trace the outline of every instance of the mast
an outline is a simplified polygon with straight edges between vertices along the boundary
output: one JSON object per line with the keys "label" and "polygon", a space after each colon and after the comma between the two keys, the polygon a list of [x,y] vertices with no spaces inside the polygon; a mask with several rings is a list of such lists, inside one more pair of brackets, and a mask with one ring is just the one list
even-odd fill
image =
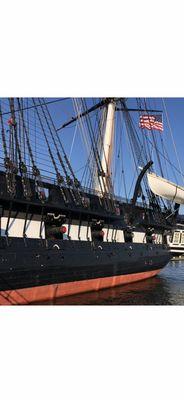
{"label": "mast", "polygon": [[103,188],[103,192],[112,194],[113,190],[111,180],[111,173],[112,157],[113,153],[114,137],[114,131],[115,111],[116,105],[115,100],[112,99],[109,103],[108,105],[105,131],[102,144],[102,152],[101,157],[102,173],[98,180],[96,180],[95,187],[95,189],[99,191],[100,189],[99,187],[100,185],[99,179],[101,182],[101,187]]}

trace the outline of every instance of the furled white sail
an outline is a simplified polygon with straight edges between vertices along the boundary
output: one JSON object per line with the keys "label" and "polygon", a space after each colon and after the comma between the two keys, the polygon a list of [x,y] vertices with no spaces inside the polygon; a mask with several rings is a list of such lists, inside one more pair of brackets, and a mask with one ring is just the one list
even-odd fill
{"label": "furled white sail", "polygon": [[184,187],[179,186],[161,177],[160,177],[153,173],[147,173],[148,182],[151,189],[153,193],[166,199],[169,200],[173,201],[179,204],[184,204]]}

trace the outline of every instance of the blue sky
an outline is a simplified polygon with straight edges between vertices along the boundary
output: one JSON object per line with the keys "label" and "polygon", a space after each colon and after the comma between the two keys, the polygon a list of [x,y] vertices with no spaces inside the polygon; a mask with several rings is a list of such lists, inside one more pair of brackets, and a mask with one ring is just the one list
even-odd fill
{"label": "blue sky", "polygon": [[[184,98],[169,98],[164,99],[175,144],[182,169],[184,172],[184,161],[183,157],[184,139]],[[164,132],[162,133],[154,130],[155,140],[157,141],[158,147],[162,152],[161,140],[163,140],[164,147],[166,150],[172,163],[179,169],[178,162],[175,154],[175,150],[172,137],[167,122],[165,114],[163,112]],[[61,126],[63,122],[67,121],[70,117],[74,115],[74,112],[71,100],[69,99],[49,106],[51,112],[57,127]],[[85,165],[85,153],[83,145],[81,141],[79,130],[78,129],[75,139],[71,160],[74,170],[78,173],[80,178],[80,172],[77,171]],[[126,174],[126,181],[128,193],[131,187],[134,171],[134,167],[132,162],[128,144],[125,136],[122,136],[122,151],[124,163],[124,167]],[[70,153],[71,144],[73,139],[75,129],[75,125],[60,132],[60,137],[68,154]],[[166,177],[184,186],[184,182],[179,173],[174,174],[173,169],[167,164],[167,175],[165,170],[164,173]],[[151,108],[159,110],[164,110],[163,103],[161,98],[151,98],[147,100]],[[136,98],[127,98],[127,105],[131,108],[137,107]],[[153,161],[155,161],[155,172],[159,174],[160,173],[156,156],[153,152]],[[138,113],[131,113],[136,127],[138,127]],[[151,139],[150,132],[146,130],[145,134]],[[88,99],[88,103],[90,106],[93,102]],[[162,159],[163,170],[165,167],[165,163]],[[138,128],[139,134],[142,134]]]}
{"label": "blue sky", "polygon": [[[163,145],[165,154],[167,153],[171,162],[179,169],[178,162],[175,152],[176,148],[182,171],[184,168],[183,152],[184,144],[184,98],[166,98],[165,103],[173,136],[172,138],[168,125],[165,113],[163,113],[164,132],[154,131],[153,135],[148,131],[143,132],[139,127],[139,115],[136,111],[131,113],[138,136],[141,141],[147,139],[153,143],[153,137],[156,142],[158,149],[163,153]],[[115,159],[116,163],[113,164],[115,175],[114,183],[115,185],[115,193],[124,197],[127,194],[128,198],[132,197],[137,175],[139,171],[137,167],[135,168],[131,149],[125,127],[120,119],[120,113],[116,112],[115,139]],[[68,156],[71,154],[71,162],[74,171],[78,178],[81,179],[87,160],[87,155],[85,146],[78,126],[76,133],[75,123],[60,131],[59,135]],[[54,172],[44,140],[42,131],[38,129],[38,125],[34,127],[34,112],[32,109],[32,129],[31,135],[33,151],[37,144],[37,158],[36,162],[40,169],[51,170]],[[57,128],[72,117],[75,114],[71,98],[67,98],[62,101],[49,105],[49,109]],[[165,177],[183,186],[184,186],[184,179],[167,163],[161,158],[164,178]],[[147,105],[153,109],[160,110],[164,110],[162,98],[151,98],[147,100]],[[159,164],[154,150],[151,155],[154,165],[154,171],[160,176]],[[130,108],[137,108],[137,102],[135,98],[127,98],[127,106]],[[89,107],[98,101],[98,99],[87,98],[86,100]],[[8,104],[2,99],[1,103],[5,110]],[[95,124],[95,114],[91,114],[92,124]],[[8,128],[7,119],[6,115],[4,121],[6,129]],[[3,151],[1,145],[0,155],[3,159]],[[75,135],[72,154],[71,147]],[[54,98],[45,99],[51,102]]]}

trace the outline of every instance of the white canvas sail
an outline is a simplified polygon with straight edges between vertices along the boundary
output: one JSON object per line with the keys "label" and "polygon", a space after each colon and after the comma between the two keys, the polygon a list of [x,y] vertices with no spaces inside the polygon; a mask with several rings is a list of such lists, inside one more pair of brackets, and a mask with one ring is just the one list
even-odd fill
{"label": "white canvas sail", "polygon": [[148,173],[147,175],[149,186],[153,193],[166,199],[169,200],[173,201],[179,204],[184,204],[184,187],[179,186],[172,182],[168,181],[168,180],[158,176],[156,174],[152,173]]}

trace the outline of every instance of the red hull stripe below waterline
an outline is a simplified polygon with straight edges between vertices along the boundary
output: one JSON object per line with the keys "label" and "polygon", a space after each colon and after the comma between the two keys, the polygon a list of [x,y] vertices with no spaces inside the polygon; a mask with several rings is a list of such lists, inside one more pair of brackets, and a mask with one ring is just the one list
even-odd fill
{"label": "red hull stripe below waterline", "polygon": [[94,279],[71,282],[47,285],[21,289],[4,291],[0,291],[0,305],[16,305],[23,304],[21,305],[29,304],[40,301],[55,300],[53,299],[91,291],[97,291],[101,289],[109,288],[142,280],[152,277],[156,275],[160,272],[160,269],[157,270],[144,272],[110,277],[98,278]]}

